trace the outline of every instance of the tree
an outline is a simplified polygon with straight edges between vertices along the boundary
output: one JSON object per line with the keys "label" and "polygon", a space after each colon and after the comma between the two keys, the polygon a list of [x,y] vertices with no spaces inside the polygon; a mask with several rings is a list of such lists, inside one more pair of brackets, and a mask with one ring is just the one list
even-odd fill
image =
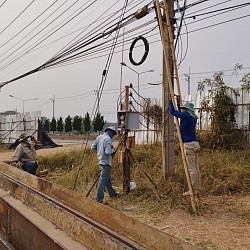
{"label": "tree", "polygon": [[50,120],[48,119],[46,119],[44,123],[44,129],[47,133],[48,132],[50,131]]}
{"label": "tree", "polygon": [[159,105],[155,104],[152,104],[151,99],[147,98],[144,103],[143,110],[143,114],[145,121],[146,119],[147,135],[147,144],[149,137],[148,139],[149,124],[152,123],[154,127],[154,140],[155,142],[158,141],[159,135],[161,133],[162,119],[162,109]]}
{"label": "tree", "polygon": [[89,133],[89,132],[91,128],[91,122],[90,117],[88,111],[87,113],[83,119],[83,127],[85,132],[88,133]]}
{"label": "tree", "polygon": [[98,113],[97,114],[93,121],[93,128],[95,132],[100,131],[102,130],[106,122],[104,121],[104,117],[100,115],[102,114]]}
{"label": "tree", "polygon": [[77,114],[75,117],[74,115],[73,122],[73,130],[79,132],[83,131],[82,130],[82,117],[79,117]]}
{"label": "tree", "polygon": [[54,132],[53,133],[53,135],[56,130],[56,119],[53,117],[50,123],[50,131]]}
{"label": "tree", "polygon": [[[206,107],[206,111],[211,111],[211,127],[213,139],[216,142],[217,146],[230,147],[235,143],[235,139],[236,133],[235,135],[236,121],[235,116],[237,109],[237,105],[233,101],[233,100],[229,94],[234,95],[235,99],[239,95],[238,90],[227,86],[224,82],[223,77],[223,72],[219,72],[214,75],[212,79],[206,79],[200,82],[199,81],[198,90],[202,92],[206,89],[206,86],[209,87],[209,91],[210,97],[212,101],[210,108]],[[204,100],[201,101],[204,102]]]}
{"label": "tree", "polygon": [[65,120],[65,132],[67,133],[72,131],[72,118],[68,115],[66,119]]}
{"label": "tree", "polygon": [[61,116],[57,121],[57,130],[60,134],[60,136],[63,131],[64,127],[63,119]]}

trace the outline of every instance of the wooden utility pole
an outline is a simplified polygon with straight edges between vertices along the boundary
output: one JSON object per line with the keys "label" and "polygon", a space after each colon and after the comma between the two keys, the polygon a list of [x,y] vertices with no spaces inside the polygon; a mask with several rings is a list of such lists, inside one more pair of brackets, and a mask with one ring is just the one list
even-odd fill
{"label": "wooden utility pole", "polygon": [[[174,171],[174,117],[170,116],[168,108],[170,97],[169,84],[172,84],[173,86],[173,79],[174,71],[173,62],[173,58],[171,50],[170,41],[167,29],[166,17],[163,13],[163,29],[166,36],[167,40],[165,40],[165,46],[168,52],[169,63],[171,70],[171,83],[168,82],[168,79],[166,69],[166,65],[163,52],[163,73],[162,96],[162,105],[163,109],[162,115],[163,119],[162,136],[162,165],[164,177],[165,179],[173,175]],[[174,0],[167,0],[169,7],[169,15],[171,22],[171,28],[173,32],[174,37]]]}

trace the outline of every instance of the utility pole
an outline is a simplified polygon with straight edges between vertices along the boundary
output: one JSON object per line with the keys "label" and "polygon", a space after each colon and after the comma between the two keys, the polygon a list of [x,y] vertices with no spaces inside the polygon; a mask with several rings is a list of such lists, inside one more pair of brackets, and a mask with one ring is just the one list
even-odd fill
{"label": "utility pole", "polygon": [[98,115],[100,113],[99,110],[99,104],[100,100],[98,87],[96,88],[98,89],[93,91],[96,93],[97,97],[97,109]]}
{"label": "utility pole", "polygon": [[188,83],[188,98],[190,98],[191,91],[190,90],[190,66],[189,69],[189,73],[188,74],[184,74],[185,78],[186,81],[187,79]]}
{"label": "utility pole", "polygon": [[[131,162],[129,148],[127,148],[126,143],[128,136],[128,131],[125,127],[124,136],[124,143],[125,151],[123,159],[123,190],[125,193],[129,193],[130,191],[130,166]],[[125,103],[124,110],[128,111],[129,109],[129,86],[125,86]]]}
{"label": "utility pole", "polygon": [[[163,73],[162,96],[162,102],[163,112],[162,117],[163,121],[162,136],[162,165],[164,177],[165,179],[173,175],[174,171],[174,117],[169,114],[168,108],[170,97],[170,93],[168,79],[166,70],[166,66],[164,58],[164,53],[163,56]],[[168,53],[169,62],[171,70],[171,74],[172,84],[173,86],[173,77],[174,73],[173,60],[171,50],[170,42],[167,29],[166,18],[163,14],[163,29],[167,36],[168,40],[164,42],[167,49]],[[167,0],[169,8],[169,14],[171,22],[171,29],[174,37],[174,0]]]}
{"label": "utility pole", "polygon": [[55,94],[54,97],[49,100],[52,102],[52,119],[55,118]]}

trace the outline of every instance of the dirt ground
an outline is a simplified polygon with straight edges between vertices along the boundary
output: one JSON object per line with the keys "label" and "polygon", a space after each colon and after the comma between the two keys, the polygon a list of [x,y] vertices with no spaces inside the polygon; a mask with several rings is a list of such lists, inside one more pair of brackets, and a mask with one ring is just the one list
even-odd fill
{"label": "dirt ground", "polygon": [[[250,249],[250,195],[244,196],[237,195],[235,196],[206,196],[201,198],[201,215],[196,217],[181,209],[170,211],[162,218],[158,218],[153,216],[149,218],[139,217],[138,219],[147,223],[183,240],[187,240],[191,243],[203,249],[247,250]],[[61,151],[69,151],[77,148],[81,148],[82,144],[63,143],[63,147],[38,150],[36,155],[43,155],[54,154]],[[11,159],[14,151],[8,152],[0,152],[0,161],[6,161]],[[126,212],[133,217],[133,213]]]}

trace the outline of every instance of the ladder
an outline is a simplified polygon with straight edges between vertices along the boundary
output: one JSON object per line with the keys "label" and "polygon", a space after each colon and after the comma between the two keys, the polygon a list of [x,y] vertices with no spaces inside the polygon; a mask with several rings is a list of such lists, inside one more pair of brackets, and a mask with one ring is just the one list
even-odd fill
{"label": "ladder", "polygon": [[[164,57],[164,61],[166,66],[167,77],[168,79],[170,96],[172,100],[175,110],[177,107],[174,96],[174,88],[172,84],[172,78],[176,84],[177,89],[179,97],[181,102],[181,93],[179,80],[178,73],[177,62],[175,52],[173,35],[172,34],[171,25],[169,15],[167,0],[163,0],[163,12],[166,19],[166,25],[163,21],[159,0],[155,0],[154,2],[157,19],[162,43]],[[191,205],[196,216],[197,212],[195,201],[193,189],[188,168],[186,156],[184,151],[184,147],[181,135],[180,129],[179,118],[175,117],[176,128],[180,145],[182,158],[186,177],[190,194]],[[172,76],[169,60],[169,55],[168,57],[169,52],[166,43],[170,46],[171,50],[170,56],[173,63],[174,72]],[[167,34],[164,30],[164,24],[167,28]]]}

